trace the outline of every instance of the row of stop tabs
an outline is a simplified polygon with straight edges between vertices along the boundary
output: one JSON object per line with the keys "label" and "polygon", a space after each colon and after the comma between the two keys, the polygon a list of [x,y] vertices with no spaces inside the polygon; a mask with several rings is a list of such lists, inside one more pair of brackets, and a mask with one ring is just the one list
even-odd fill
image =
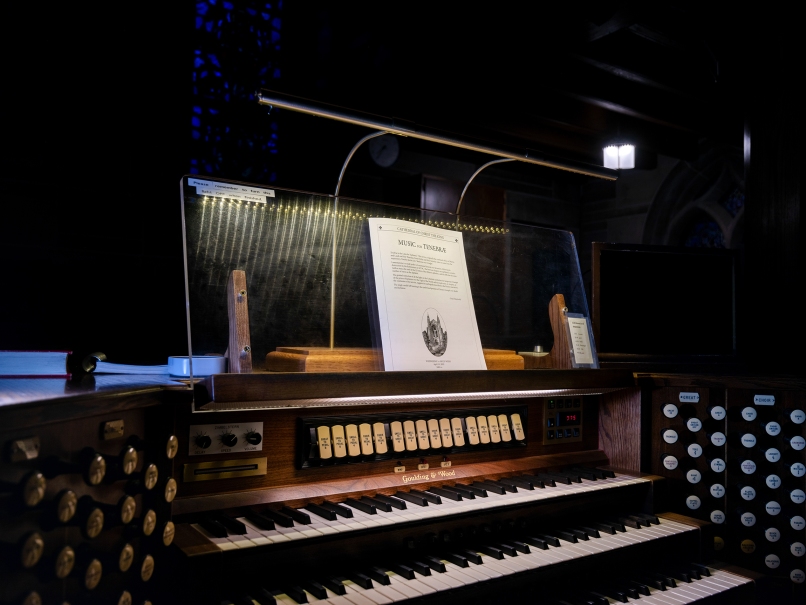
{"label": "row of stop tabs", "polygon": [[348,456],[363,456],[388,453],[390,443],[393,452],[400,452],[460,447],[494,443],[503,443],[526,440],[520,413],[446,418],[436,418],[399,421],[338,425],[316,427],[316,437],[320,459],[341,458]]}

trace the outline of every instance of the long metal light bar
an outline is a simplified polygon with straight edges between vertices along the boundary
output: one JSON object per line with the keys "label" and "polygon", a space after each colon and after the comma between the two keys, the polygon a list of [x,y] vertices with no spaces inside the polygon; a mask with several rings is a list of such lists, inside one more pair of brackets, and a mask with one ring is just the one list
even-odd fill
{"label": "long metal light bar", "polygon": [[519,151],[494,147],[488,145],[446,135],[434,130],[420,127],[410,122],[347,109],[264,89],[257,92],[258,102],[263,105],[280,108],[383,131],[401,136],[410,137],[528,163],[562,170],[613,181],[617,179],[617,171],[584,163],[565,160],[550,159],[532,150]]}

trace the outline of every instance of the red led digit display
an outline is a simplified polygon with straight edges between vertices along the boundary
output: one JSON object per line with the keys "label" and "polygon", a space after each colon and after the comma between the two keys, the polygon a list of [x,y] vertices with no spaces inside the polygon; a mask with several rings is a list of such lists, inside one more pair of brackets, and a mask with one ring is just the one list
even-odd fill
{"label": "red led digit display", "polygon": [[560,426],[573,425],[577,425],[581,423],[581,416],[579,412],[564,412],[558,414],[557,425]]}

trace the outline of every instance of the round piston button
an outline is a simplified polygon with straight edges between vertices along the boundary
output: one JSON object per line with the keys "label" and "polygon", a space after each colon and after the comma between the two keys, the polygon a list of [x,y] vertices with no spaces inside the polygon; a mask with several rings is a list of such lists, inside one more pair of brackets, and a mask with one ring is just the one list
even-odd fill
{"label": "round piston button", "polygon": [[803,490],[799,489],[795,489],[790,492],[790,498],[793,502],[797,504],[803,504],[806,500],[806,494]]}
{"label": "round piston button", "polygon": [[686,478],[689,483],[696,484],[700,482],[702,478],[700,471],[695,469],[691,469],[686,474]]}
{"label": "round piston button", "polygon": [[755,435],[748,433],[741,436],[741,444],[746,448],[751,448],[755,446],[757,442]]}
{"label": "round piston button", "polygon": [[693,458],[699,458],[703,452],[703,448],[698,444],[692,442],[687,448],[688,455]]}
{"label": "round piston button", "polygon": [[720,551],[724,549],[725,544],[723,538],[719,537],[720,536],[715,536],[714,539],[714,550],[716,551]]}
{"label": "round piston button", "polygon": [[802,584],[806,578],[806,573],[802,570],[796,569],[791,571],[790,578],[793,583]]}
{"label": "round piston button", "polygon": [[771,436],[775,436],[779,435],[781,431],[781,427],[779,423],[772,421],[774,422],[769,422],[764,425],[765,430],[767,434]]}
{"label": "round piston button", "polygon": [[679,463],[677,457],[670,455],[668,455],[663,458],[663,463],[664,467],[668,470],[673,470],[677,468]]}
{"label": "round piston button", "polygon": [[675,430],[671,429],[667,429],[663,431],[662,436],[663,440],[668,444],[672,444],[678,441],[678,434]]}
{"label": "round piston button", "polygon": [[806,419],[806,412],[797,408],[790,413],[790,419],[793,423],[798,424],[803,424]]}
{"label": "round piston button", "polygon": [[803,530],[806,525],[806,521],[803,516],[797,515],[790,518],[790,526],[794,529],[798,531]]}
{"label": "round piston button", "polygon": [[726,441],[726,437],[724,433],[718,431],[710,435],[710,439],[711,443],[715,446],[720,447],[724,445]]}
{"label": "round piston button", "polygon": [[755,489],[751,486],[745,486],[741,488],[740,493],[741,496],[744,500],[749,501],[755,499],[756,495]]}
{"label": "round piston button", "polygon": [[803,543],[799,542],[795,542],[790,545],[790,552],[796,557],[802,557],[806,552],[806,547]]}
{"label": "round piston button", "polygon": [[726,415],[726,409],[722,406],[712,406],[709,411],[711,417],[715,420],[720,421],[724,419]]}
{"label": "round piston button", "polygon": [[687,429],[693,432],[699,432],[702,428],[702,422],[697,418],[689,418],[686,422]]}
{"label": "round piston button", "polygon": [[777,489],[781,484],[781,480],[779,476],[774,474],[766,476],[765,482],[768,487],[772,489]]}
{"label": "round piston button", "polygon": [[765,559],[765,564],[768,568],[773,569],[777,569],[780,565],[780,558],[774,554],[769,554]]}
{"label": "round piston button", "polygon": [[676,417],[678,413],[678,407],[674,404],[666,404],[663,408],[663,413],[666,417],[671,419]]}
{"label": "round piston button", "polygon": [[713,510],[710,514],[710,518],[711,522],[716,524],[720,524],[724,523],[725,519],[725,515],[723,511],[719,510]]}
{"label": "round piston button", "polygon": [[755,408],[751,407],[746,407],[742,410],[741,414],[744,420],[748,421],[752,421],[756,419],[757,415]]}
{"label": "round piston button", "polygon": [[770,448],[765,451],[765,457],[767,461],[775,463],[779,461],[781,457],[780,451],[776,448]]}
{"label": "round piston button", "polygon": [[756,470],[756,463],[751,460],[744,460],[741,464],[741,469],[743,473],[748,474],[753,474]]}
{"label": "round piston button", "polygon": [[789,439],[789,443],[790,447],[794,450],[799,451],[803,450],[806,445],[806,439],[802,436],[797,435]]}
{"label": "round piston button", "polygon": [[719,458],[715,458],[710,461],[710,466],[712,471],[722,473],[725,469],[725,463],[723,459]]}
{"label": "round piston button", "polygon": [[699,497],[695,495],[689,495],[686,500],[686,504],[689,509],[694,510],[699,509],[701,505],[701,501]]}
{"label": "round piston button", "polygon": [[778,515],[781,511],[781,506],[778,502],[774,501],[770,501],[765,504],[765,509],[768,514],[773,516]]}
{"label": "round piston button", "polygon": [[746,554],[750,554],[754,552],[756,547],[754,541],[749,539],[741,541],[740,547],[742,551]]}
{"label": "round piston button", "polygon": [[750,527],[756,524],[756,519],[755,515],[751,512],[746,512],[741,514],[740,519],[743,525],[747,527]]}
{"label": "round piston button", "polygon": [[710,486],[710,492],[712,496],[716,498],[720,498],[724,497],[725,493],[725,489],[723,485],[717,483]]}
{"label": "round piston button", "polygon": [[790,465],[790,471],[793,476],[798,478],[803,477],[806,473],[806,467],[803,463],[797,462]]}
{"label": "round piston button", "polygon": [[769,528],[765,530],[765,538],[770,542],[776,542],[780,539],[781,535],[779,529],[772,527],[774,528]]}

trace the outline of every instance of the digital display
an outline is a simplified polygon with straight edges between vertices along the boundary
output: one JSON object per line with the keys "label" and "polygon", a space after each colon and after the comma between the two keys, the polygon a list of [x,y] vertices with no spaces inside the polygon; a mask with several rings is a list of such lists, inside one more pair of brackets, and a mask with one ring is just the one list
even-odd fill
{"label": "digital display", "polygon": [[581,413],[578,411],[574,412],[562,412],[558,413],[557,418],[557,426],[577,425],[581,424]]}

